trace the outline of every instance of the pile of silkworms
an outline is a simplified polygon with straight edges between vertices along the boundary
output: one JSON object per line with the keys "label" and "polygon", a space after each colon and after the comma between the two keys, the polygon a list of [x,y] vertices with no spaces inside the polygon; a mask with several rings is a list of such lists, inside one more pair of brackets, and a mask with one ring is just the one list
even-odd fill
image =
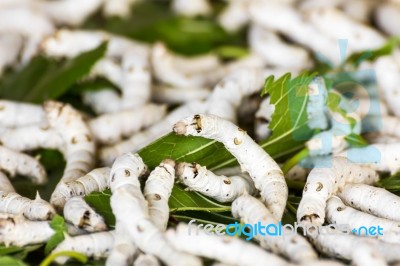
{"label": "pile of silkworms", "polygon": [[[204,258],[212,259],[218,265],[341,265],[350,261],[355,265],[386,265],[400,262],[400,197],[376,186],[383,173],[396,174],[400,169],[400,77],[400,52],[395,49],[393,53],[360,64],[356,70],[373,69],[380,97],[369,99],[362,88],[353,88],[360,107],[348,114],[355,122],[353,126],[334,119],[338,114],[326,108],[328,86],[322,77],[316,76],[308,86],[309,99],[307,106],[308,128],[322,130],[305,144],[310,153],[312,168],[297,164],[285,176],[280,166],[256,141],[266,140],[274,130],[268,127],[275,109],[269,97],[253,97],[261,92],[266,76],[274,75],[278,77],[289,72],[294,76],[313,67],[316,53],[336,65],[341,64],[337,39],[348,39],[348,54],[379,48],[392,36],[400,33],[400,1],[347,0],[322,1],[312,0],[230,0],[217,16],[218,24],[229,33],[247,26],[249,55],[226,62],[213,53],[191,57],[176,54],[161,42],[149,44],[103,31],[79,29],[80,24],[98,11],[105,16],[129,17],[130,5],[138,4],[139,0],[58,0],[1,0],[0,5],[0,79],[9,67],[17,69],[27,65],[37,54],[53,58],[73,58],[108,41],[106,54],[92,68],[87,78],[104,78],[113,83],[119,91],[109,88],[81,93],[81,101],[93,110],[93,114],[87,114],[67,103],[49,99],[41,105],[0,99],[0,242],[7,246],[24,246],[46,243],[55,233],[49,222],[57,213],[63,216],[68,226],[68,235],[52,252],[75,251],[110,265],[204,265]],[[286,180],[303,181],[305,185],[297,212],[297,224],[323,228],[328,224],[347,224],[351,228],[381,226],[385,233],[375,237],[337,232],[329,234],[285,234],[280,237],[255,236],[255,241],[249,242],[240,238],[207,234],[201,230],[197,235],[188,235],[188,225],[182,222],[175,226],[168,226],[170,215],[168,201],[175,183],[180,182],[190,191],[196,191],[219,202],[230,203],[233,217],[246,224],[278,224],[284,214],[289,192]],[[177,162],[167,157],[154,169],[149,169],[137,152],[172,130],[177,135],[198,136],[220,142],[238,161],[240,168],[222,169],[220,173],[214,173],[196,162]],[[38,195],[33,200],[17,193],[9,179],[18,175],[28,177],[35,184],[43,185],[48,181],[46,169],[31,152],[40,149],[56,149],[63,155],[66,163],[63,173],[48,202]],[[110,205],[116,220],[115,228],[110,229],[101,215],[84,201],[85,195],[111,189]],[[209,16],[214,10],[207,0],[172,0],[171,7],[174,12],[186,17]],[[370,144],[363,148],[352,148],[344,138],[351,133],[362,134]],[[363,119],[367,114],[375,117],[382,124],[377,132],[364,134],[366,125]],[[354,154],[367,156],[371,150],[379,152],[381,159],[364,163],[352,161]],[[253,126],[251,135],[241,128],[241,117],[250,117]],[[60,255],[55,262],[64,263],[70,258]],[[377,111],[369,108],[373,100],[379,105]],[[332,139],[328,150],[323,144],[326,138]],[[326,155],[331,157],[329,166],[323,164]],[[140,184],[141,176],[147,176],[144,187]],[[342,95],[333,89],[329,93]]]}

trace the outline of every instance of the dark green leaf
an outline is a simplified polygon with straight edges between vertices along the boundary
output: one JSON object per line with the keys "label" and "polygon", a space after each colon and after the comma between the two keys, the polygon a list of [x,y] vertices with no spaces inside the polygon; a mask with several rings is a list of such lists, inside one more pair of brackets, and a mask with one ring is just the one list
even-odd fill
{"label": "dark green leaf", "polygon": [[55,99],[64,94],[71,86],[75,82],[89,73],[91,68],[99,59],[103,57],[107,48],[107,43],[104,43],[95,49],[81,54],[73,59],[61,60],[57,61],[41,57],[34,58],[31,63],[18,72],[4,79],[0,84],[0,93],[1,97],[6,99],[30,102],[39,103],[47,99]]}
{"label": "dark green leaf", "polygon": [[55,233],[48,241],[46,244],[45,249],[45,253],[48,254],[60,243],[64,240],[64,234],[66,233],[67,229],[64,220],[64,218],[58,215],[56,215],[52,220],[49,225],[54,229]]}
{"label": "dark green leaf", "polygon": [[355,147],[356,148],[368,146],[368,142],[361,136],[357,134],[351,133],[351,134],[346,136],[345,139],[349,144],[351,147]]}
{"label": "dark green leaf", "polygon": [[110,198],[111,194],[110,190],[107,190],[103,192],[94,192],[90,194],[85,197],[85,201],[91,206],[96,209],[97,212],[104,217],[107,224],[109,226],[113,227],[115,224],[115,217],[112,211],[110,203]]}
{"label": "dark green leaf", "polygon": [[223,213],[200,211],[186,211],[184,212],[180,212],[172,213],[171,216],[172,216],[171,220],[174,220],[184,222],[189,222],[194,219],[194,221],[195,219],[197,224],[204,223],[202,224],[206,224],[208,223],[216,225],[218,223],[223,224],[227,224],[236,222],[237,220],[233,218],[230,212],[221,212]]}
{"label": "dark green leaf", "polygon": [[367,61],[373,61],[379,58],[379,57],[392,54],[393,50],[398,46],[400,42],[400,38],[398,37],[392,37],[381,47],[376,49],[359,52],[353,54],[347,58],[346,63],[352,65],[356,67],[360,65],[362,62]]}

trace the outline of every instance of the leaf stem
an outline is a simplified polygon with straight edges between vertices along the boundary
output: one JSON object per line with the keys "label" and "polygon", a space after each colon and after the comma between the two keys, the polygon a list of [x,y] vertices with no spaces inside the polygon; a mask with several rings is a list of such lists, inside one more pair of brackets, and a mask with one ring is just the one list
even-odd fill
{"label": "leaf stem", "polygon": [[84,254],[76,252],[70,251],[62,251],[60,252],[59,252],[51,254],[44,259],[41,263],[40,266],[48,266],[58,257],[62,256],[66,256],[74,259],[82,263],[86,263],[88,259]]}
{"label": "leaf stem", "polygon": [[291,158],[285,162],[282,168],[283,173],[286,175],[289,171],[291,169],[301,161],[309,155],[309,150],[306,148],[304,148],[296,154]]}

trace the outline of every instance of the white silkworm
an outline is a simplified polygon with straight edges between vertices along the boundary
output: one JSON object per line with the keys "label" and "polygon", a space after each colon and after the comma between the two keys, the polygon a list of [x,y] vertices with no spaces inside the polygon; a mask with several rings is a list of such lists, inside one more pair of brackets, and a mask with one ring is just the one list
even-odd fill
{"label": "white silkworm", "polygon": [[142,254],[138,256],[138,258],[134,261],[133,266],[160,266],[160,264],[158,260],[153,256],[145,254]]}
{"label": "white silkworm", "polygon": [[177,173],[176,174],[180,182],[187,186],[187,190],[196,191],[215,199],[220,202],[231,202],[244,193],[254,194],[256,191],[253,181],[240,176],[219,176],[208,170],[207,168],[196,163],[191,164],[189,163],[178,163],[176,169]]}
{"label": "white silkworm", "polygon": [[116,16],[124,18],[129,16],[131,8],[131,6],[140,1],[141,0],[113,0],[111,1],[104,1],[103,4],[103,12],[106,17],[112,17]]}
{"label": "white silkworm", "polygon": [[345,136],[342,132],[333,130],[329,130],[321,132],[315,135],[309,140],[306,142],[306,146],[310,153],[310,154],[314,156],[319,155],[326,155],[330,154],[337,155],[348,147],[348,144],[345,139],[346,134]]}
{"label": "white silkworm", "polygon": [[62,137],[65,143],[65,156],[66,164],[63,175],[52,195],[50,201],[55,207],[62,210],[63,205],[56,205],[54,201],[57,197],[61,184],[67,182],[74,181],[88,172],[93,168],[95,161],[95,146],[93,138],[88,126],[84,121],[82,115],[70,105],[48,100],[44,105],[45,111],[51,127],[53,127]]}
{"label": "white silkworm", "polygon": [[[350,260],[358,259],[354,257],[358,254],[365,254],[362,256],[371,257],[380,256],[390,263],[395,262],[400,260],[400,255],[398,251],[400,247],[400,245],[391,243],[387,243],[374,238],[350,235],[345,233],[340,232],[340,231],[323,226],[318,229],[326,231],[329,233],[319,233],[314,231],[309,237],[316,249],[327,255],[338,258]],[[371,251],[374,254],[366,254]],[[366,249],[366,245],[371,247]],[[361,249],[357,251],[356,249]]]}
{"label": "white silkworm", "polygon": [[400,198],[396,195],[391,193],[385,189],[371,186],[363,184],[346,184],[337,194],[345,204],[352,207],[360,210],[367,213],[380,217],[400,222]]}
{"label": "white silkworm", "polygon": [[[72,237],[65,234],[65,238],[52,252],[52,254],[64,251],[72,251],[76,252],[81,253],[88,257],[92,257],[98,260],[102,258],[106,258],[109,254],[114,242],[115,235],[115,231],[109,231],[107,232],[100,232],[83,235]],[[65,264],[70,257],[60,256],[55,259],[55,261],[60,264]]]}
{"label": "white silkworm", "polygon": [[58,193],[55,194],[52,199],[54,205],[59,206],[64,206],[67,200],[73,197],[84,196],[88,195],[93,192],[97,191],[98,192],[104,191],[108,186],[108,180],[110,172],[110,167],[104,167],[102,168],[97,168],[91,171],[85,175],[75,180],[70,182],[60,183],[58,190]]}
{"label": "white silkworm", "polygon": [[[262,247],[272,251],[274,253],[281,254],[288,258],[295,263],[303,263],[317,259],[317,255],[310,244],[308,243],[306,239],[286,228],[282,228],[282,235],[280,235],[275,237],[266,235],[257,234],[253,237],[259,241]],[[261,224],[273,224],[277,225],[278,221],[264,205],[257,199],[249,195],[242,195],[232,203],[232,215],[236,218],[240,218],[243,223],[255,225],[261,222]]]}
{"label": "white silkworm", "polygon": [[200,88],[196,89],[184,88],[178,88],[170,87],[166,85],[159,85],[153,87],[153,93],[152,98],[157,102],[171,104],[179,104],[195,100],[203,100],[208,97],[211,91],[207,88]]}
{"label": "white silkworm", "polygon": [[[400,153],[399,155],[400,143],[398,142],[396,143],[388,143],[390,144],[381,143],[373,144],[366,147],[360,148],[352,148],[347,150],[343,153],[351,160],[355,162],[362,163],[377,171],[384,172],[389,172],[393,174],[397,173],[400,169]],[[367,158],[364,156],[369,155]]]}
{"label": "white silkworm", "polygon": [[335,41],[319,31],[314,24],[306,22],[301,14],[292,6],[280,1],[252,1],[249,8],[250,16],[253,21],[262,26],[269,29],[280,32],[292,40],[304,46],[309,48],[316,53],[322,54],[325,57],[336,64],[340,64],[340,59],[335,52],[337,49],[337,45]]}
{"label": "white silkworm", "polygon": [[172,85],[175,87],[184,88],[184,87],[201,88],[207,85],[207,79],[202,75],[192,74],[188,74],[178,70],[174,65],[174,61],[175,59],[171,52],[167,50],[166,46],[161,43],[157,43],[153,46],[151,58],[152,65],[154,72],[155,77],[160,81],[167,84]]}
{"label": "white silkworm", "polygon": [[169,241],[178,249],[192,254],[217,260],[227,264],[244,266],[257,265],[287,265],[286,261],[273,254],[267,252],[254,244],[246,242],[238,238],[211,234],[201,230],[192,228],[186,224],[180,223],[175,230],[169,229],[166,234]]}
{"label": "white silkworm", "polygon": [[13,186],[7,176],[1,171],[0,172],[0,187],[2,192],[15,192],[15,190]]}
{"label": "white silkworm", "polygon": [[352,259],[352,264],[356,266],[388,266],[385,259],[379,252],[375,250],[374,246],[368,243],[360,243],[359,245],[354,248],[351,255]]}
{"label": "white silkworm", "polygon": [[115,113],[101,115],[89,121],[88,124],[96,141],[107,144],[115,143],[125,137],[131,136],[132,134],[157,122],[166,114],[166,106],[162,105],[148,104],[138,108],[120,111]]}
{"label": "white silkworm", "polygon": [[145,184],[143,193],[146,200],[147,200],[150,218],[154,225],[162,231],[166,230],[169,217],[169,210],[168,201],[171,194],[174,183],[175,175],[175,161],[168,159],[166,159],[161,162],[159,166],[154,169],[150,174]]}
{"label": "white silkworm", "polygon": [[28,125],[15,128],[0,127],[0,140],[3,145],[8,148],[12,149],[16,151],[27,151],[34,150],[39,148],[52,149],[56,149],[64,153],[64,141],[60,134],[55,130],[47,126],[33,125]]}
{"label": "white silkworm", "polygon": [[272,132],[269,128],[269,123],[271,122],[272,116],[275,110],[275,105],[271,104],[270,101],[270,97],[268,96],[262,100],[260,104],[259,108],[255,114],[255,131],[256,139],[259,141],[264,140],[270,136]]}
{"label": "white silkworm", "polygon": [[348,183],[362,183],[371,184],[377,181],[379,177],[375,171],[367,167],[365,167],[349,162],[346,158],[340,157],[332,157],[331,164],[332,165],[315,168],[311,171],[307,178],[307,182],[304,188],[302,197],[297,212],[297,219],[300,224],[309,225],[307,224],[322,225],[325,220],[325,209],[327,199],[343,188]]}
{"label": "white silkworm", "polygon": [[233,1],[230,1],[225,9],[221,13],[218,18],[219,24],[227,31],[233,32],[238,30],[246,24],[249,20],[248,6],[251,1],[247,0],[237,0]]}
{"label": "white silkworm", "polygon": [[368,228],[375,226],[378,226],[382,228],[382,232],[376,232],[376,236],[381,239],[385,241],[390,238],[396,238],[398,245],[400,242],[398,241],[400,233],[400,223],[395,221],[383,218],[378,217],[355,209],[351,207],[347,206],[337,197],[333,196],[327,201],[326,216],[328,222],[332,224],[344,224],[348,225],[352,229],[359,228],[356,232],[352,232],[358,235],[368,235],[369,233],[366,229],[361,231],[361,227]]}
{"label": "white silkworm", "polygon": [[121,227],[117,221],[115,225],[115,240],[112,247],[111,251],[106,261],[106,266],[113,266],[117,265],[124,266],[132,265],[133,260],[136,252],[137,252],[137,248],[132,242],[127,234],[126,230]]}
{"label": "white silkworm", "polygon": [[385,2],[384,3],[380,3],[376,8],[374,13],[375,23],[376,21],[378,27],[382,30],[389,35],[396,36],[400,35],[400,27],[399,29],[400,21],[400,7],[399,3],[395,3]]}
{"label": "white silkworm", "polygon": [[332,8],[326,8],[322,9],[307,10],[306,19],[324,34],[334,39],[344,38],[350,40],[357,40],[348,43],[348,47],[349,51],[354,52],[365,51],[363,50],[378,48],[384,44],[385,40],[384,36],[374,29],[359,22],[351,18],[339,10]]}
{"label": "white silkworm", "polygon": [[40,124],[47,120],[46,119],[45,114],[42,108],[38,105],[23,103],[16,102],[5,100],[0,100],[0,125],[3,127],[16,127]]}
{"label": "white silkworm", "polygon": [[310,65],[311,60],[308,52],[303,48],[298,46],[292,45],[286,43],[275,33],[256,24],[253,24],[250,28],[248,39],[249,45],[251,50],[255,53],[262,57],[267,65],[270,65],[285,68],[303,69]]}
{"label": "white silkworm", "polygon": [[[110,187],[112,192],[111,199],[111,206],[117,221],[117,225],[125,230],[128,234],[131,240],[144,252],[159,258],[168,265],[201,265],[201,261],[197,258],[177,251],[169,244],[161,232],[150,220],[146,201],[141,191],[138,176],[144,172],[146,168],[142,160],[137,154],[127,153],[117,158],[114,163],[110,175]],[[125,211],[129,208],[129,212]]]}
{"label": "white silkworm", "polygon": [[290,169],[286,174],[285,177],[287,180],[300,181],[306,181],[307,177],[309,173],[309,169],[302,167],[298,165],[296,165]]}
{"label": "white silkworm", "polygon": [[200,136],[222,142],[228,151],[237,159],[243,170],[249,173],[253,180],[256,188],[260,191],[262,200],[266,205],[276,219],[280,220],[284,211],[288,194],[288,189],[282,171],[274,160],[256,143],[247,135],[245,131],[228,121],[212,115],[194,115],[179,121],[174,125],[173,129],[176,134],[188,136],[189,135]]}
{"label": "white silkworm", "polygon": [[144,147],[150,143],[163,135],[168,133],[168,128],[170,128],[176,120],[180,119],[195,112],[204,111],[204,104],[198,101],[194,101],[183,105],[177,108],[172,111],[159,122],[140,132],[135,134],[126,140],[120,142],[110,146],[106,146],[100,149],[99,154],[100,160],[106,165],[111,165],[115,158],[124,153],[131,151],[136,151]]}
{"label": "white silkworm", "polygon": [[363,134],[363,137],[368,143],[373,144],[380,144],[378,143],[385,144],[399,143],[399,138],[393,136],[376,133],[366,133],[368,134]]}
{"label": "white silkworm", "polygon": [[53,33],[54,27],[50,20],[45,16],[35,10],[27,8],[23,6],[11,6],[11,7],[0,9],[0,17],[2,18],[0,22],[0,32],[3,34],[9,33],[18,34],[26,38],[21,58],[22,64],[26,63],[38,52],[40,43],[43,38]]}
{"label": "white silkworm", "polygon": [[121,102],[120,95],[116,91],[109,89],[105,89],[98,91],[91,91],[83,93],[82,101],[86,104],[90,106],[96,114],[113,113],[121,110]]}
{"label": "white silkworm", "polygon": [[25,176],[31,178],[34,183],[39,184],[43,184],[47,182],[47,175],[45,170],[38,160],[28,155],[14,151],[5,147],[0,146],[0,169],[7,172],[10,176],[14,176],[17,174]]}
{"label": "white silkworm", "polygon": [[387,103],[389,108],[396,116],[400,116],[400,111],[398,107],[398,103],[400,98],[400,91],[398,85],[400,82],[400,66],[395,59],[391,56],[382,56],[377,59],[373,64],[375,71],[378,85],[382,90],[383,96]]}
{"label": "white silkworm", "polygon": [[173,0],[172,3],[172,10],[178,14],[190,17],[192,17],[200,15],[206,15],[210,14],[212,10],[210,5],[207,0],[193,0],[189,2],[185,0]]}
{"label": "white silkworm", "polygon": [[65,220],[76,226],[81,229],[91,232],[103,231],[107,229],[107,225],[106,225],[103,217],[98,214],[85,202],[83,198],[79,197],[72,197],[66,201],[63,211],[64,216]]}
{"label": "white silkworm", "polygon": [[22,213],[27,219],[32,220],[50,220],[54,216],[55,212],[54,208],[47,202],[41,199],[41,198],[38,192],[34,200],[22,196],[15,192],[5,191],[1,187],[0,196],[0,212],[4,213],[13,214],[18,214]]}
{"label": "white silkworm", "polygon": [[32,244],[39,244],[47,242],[54,233],[54,230],[50,227],[49,222],[45,221],[30,221],[25,218],[22,214],[18,215],[6,214],[0,214],[0,242],[5,244],[7,246],[16,246],[21,247]]}
{"label": "white silkworm", "polygon": [[17,34],[11,34],[7,33],[9,34],[3,34],[0,38],[0,77],[2,76],[3,72],[6,67],[14,65],[17,61],[18,60],[18,56],[23,46],[23,38]]}

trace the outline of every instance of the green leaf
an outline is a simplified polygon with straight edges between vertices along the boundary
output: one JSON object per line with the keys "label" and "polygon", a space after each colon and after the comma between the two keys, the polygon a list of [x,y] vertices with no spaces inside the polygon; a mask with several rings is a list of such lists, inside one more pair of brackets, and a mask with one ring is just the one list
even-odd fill
{"label": "green leaf", "polygon": [[398,173],[386,178],[384,178],[379,181],[378,182],[378,186],[379,186],[388,190],[399,195],[400,191],[400,176]]}
{"label": "green leaf", "polygon": [[26,264],[22,261],[12,257],[8,256],[1,256],[0,259],[0,265],[11,266],[28,266],[28,264]]}
{"label": "green leaf", "polygon": [[3,245],[0,245],[0,257],[7,255],[11,255],[11,253],[14,257],[18,257],[20,259],[24,259],[27,255],[28,253],[36,250],[42,246],[41,244],[36,244],[38,245],[31,245],[23,247],[17,247],[13,246],[7,247]]}
{"label": "green leaf", "polygon": [[351,133],[351,134],[346,136],[345,139],[348,142],[351,147],[360,148],[360,147],[364,147],[368,146],[368,142],[361,136],[357,134]]}
{"label": "green leaf", "polygon": [[236,222],[237,220],[232,217],[231,212],[219,212],[193,211],[187,211],[183,212],[179,212],[173,213],[171,215],[171,220],[176,220],[175,222],[179,221],[182,222],[189,222],[194,219],[198,224],[202,223],[204,224],[208,223],[213,224],[215,225],[219,223],[222,224],[228,224]]}
{"label": "green leaf", "polygon": [[61,251],[56,253],[48,255],[40,264],[40,266],[49,266],[57,257],[61,257],[64,256],[72,258],[84,264],[88,261],[88,259],[84,254],[72,251]]}
{"label": "green leaf", "polygon": [[276,143],[280,150],[289,150],[296,146],[302,145],[307,140],[311,138],[313,131],[307,125],[308,121],[306,109],[307,109],[308,97],[308,86],[317,73],[311,73],[305,72],[292,79],[290,73],[288,73],[276,80],[273,75],[266,79],[262,95],[269,94],[271,104],[275,105],[275,108],[269,128],[272,130],[272,134],[268,140],[269,143]]}
{"label": "green leaf", "polygon": [[[169,202],[170,212],[195,211],[218,212],[230,211],[230,204],[223,204],[219,203],[212,199],[206,197],[197,192],[193,192],[185,191],[183,187],[179,184],[175,184],[173,188]],[[103,216],[109,226],[115,226],[115,218],[112,212],[110,204],[110,200],[111,192],[108,190],[103,192],[95,192],[90,194],[85,197],[86,202],[90,205],[95,208],[97,212]]]}
{"label": "green leaf", "polygon": [[346,119],[351,126],[352,129],[357,121],[353,118],[348,116],[346,111],[340,106],[341,103],[344,99],[342,95],[338,93],[333,92],[329,92],[328,96],[327,105],[327,106],[332,112],[340,114],[342,117]]}
{"label": "green leaf", "polygon": [[33,59],[31,63],[26,66],[20,71],[4,79],[0,84],[0,97],[12,100],[39,103],[47,99],[56,99],[65,93],[71,86],[75,82],[89,73],[91,68],[99,59],[103,57],[107,48],[107,43],[103,43],[98,47],[93,50],[83,53],[72,59],[63,60],[57,61],[53,59],[40,56]]}
{"label": "green leaf", "polygon": [[55,231],[54,235],[50,238],[46,244],[45,249],[45,254],[47,254],[51,252],[56,246],[64,240],[64,235],[67,231],[66,224],[65,226],[64,218],[58,215],[57,215],[51,220],[50,225],[54,230]]}
{"label": "green leaf", "polygon": [[235,46],[222,46],[215,49],[214,52],[216,54],[220,57],[224,59],[239,59],[249,55],[249,50],[246,48]]}
{"label": "green leaf", "polygon": [[363,62],[366,61],[374,61],[380,57],[383,56],[392,54],[393,50],[398,46],[400,42],[400,38],[398,37],[391,37],[383,46],[376,49],[359,52],[355,53],[348,57],[345,63],[357,67]]}

